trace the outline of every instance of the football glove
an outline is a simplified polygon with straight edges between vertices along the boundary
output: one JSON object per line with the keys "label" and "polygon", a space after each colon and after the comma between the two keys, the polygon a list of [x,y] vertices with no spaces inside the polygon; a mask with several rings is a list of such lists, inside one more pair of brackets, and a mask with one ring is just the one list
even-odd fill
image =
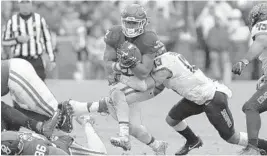
{"label": "football glove", "polygon": [[[120,66],[123,68],[134,68],[136,65],[140,60],[141,55],[139,49],[133,44],[129,42],[124,42],[121,47],[122,48],[118,49],[119,59]],[[139,59],[138,57],[139,54]]]}
{"label": "football glove", "polygon": [[245,67],[249,64],[249,61],[244,59],[245,60],[242,60],[233,65],[232,71],[235,75],[236,74],[240,75]]}
{"label": "football glove", "polygon": [[256,89],[259,90],[266,82],[266,78],[264,74],[263,76],[261,76],[259,80],[257,82]]}

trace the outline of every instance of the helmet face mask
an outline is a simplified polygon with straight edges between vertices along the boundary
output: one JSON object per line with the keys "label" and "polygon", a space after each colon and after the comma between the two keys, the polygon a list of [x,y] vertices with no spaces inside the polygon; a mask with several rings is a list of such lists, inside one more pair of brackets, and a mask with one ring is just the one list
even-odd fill
{"label": "helmet face mask", "polygon": [[147,23],[147,16],[145,11],[143,7],[137,4],[134,4],[127,6],[123,11],[121,15],[122,29],[122,31],[126,37],[132,38],[140,35],[145,32],[144,31],[145,27]]}
{"label": "helmet face mask", "polygon": [[144,31],[144,30],[146,23],[146,19],[138,20],[140,19],[135,19],[135,20],[127,18],[122,18],[122,23],[123,33],[124,33],[126,37],[130,37],[131,38],[141,35]]}

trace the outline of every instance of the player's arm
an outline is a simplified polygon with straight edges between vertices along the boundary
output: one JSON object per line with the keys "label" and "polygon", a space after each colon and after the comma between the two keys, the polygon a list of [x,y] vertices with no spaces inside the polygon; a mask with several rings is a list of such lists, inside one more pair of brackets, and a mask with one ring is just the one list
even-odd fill
{"label": "player's arm", "polygon": [[153,59],[155,58],[155,54],[144,54],[142,57],[142,62],[138,63],[137,64],[134,68],[131,69],[135,76],[142,80],[143,80],[148,77],[150,72],[152,71],[153,65]]}
{"label": "player's arm", "polygon": [[267,48],[267,34],[262,34],[257,36],[256,36],[254,41],[250,47],[248,53],[245,55],[244,60],[248,60],[246,61],[250,62],[260,55],[263,51],[263,50]]}
{"label": "player's arm", "polygon": [[18,42],[17,38],[13,37],[12,32],[12,23],[11,19],[9,20],[8,20],[4,33],[2,39],[2,45],[5,46],[12,46],[17,44]]}
{"label": "player's arm", "polygon": [[143,54],[141,63],[137,63],[137,65],[133,68],[131,69],[135,76],[142,80],[149,76],[150,72],[151,72],[154,65],[154,59],[157,51],[161,49],[164,45],[163,43],[159,41],[157,35],[153,32],[147,32],[143,38],[143,43],[145,47],[146,51],[142,51]]}
{"label": "player's arm", "polygon": [[41,21],[41,26],[42,34],[46,51],[49,57],[49,59],[51,62],[55,62],[55,55],[53,51],[53,47],[52,44],[50,31],[46,22],[44,18],[42,16]]}
{"label": "player's arm", "polygon": [[120,81],[125,84],[137,90],[141,91],[145,91],[149,89],[154,88],[156,86],[160,86],[164,81],[170,77],[171,77],[172,73],[170,71],[163,69],[157,71],[150,76],[143,80],[141,80],[135,77],[130,77],[123,75],[120,77]]}
{"label": "player's arm", "polygon": [[256,36],[254,41],[250,47],[248,52],[242,60],[236,63],[233,67],[232,72],[236,74],[240,75],[244,67],[250,63],[253,60],[260,55],[263,51],[263,50],[267,48],[267,36],[266,34],[263,34]]}

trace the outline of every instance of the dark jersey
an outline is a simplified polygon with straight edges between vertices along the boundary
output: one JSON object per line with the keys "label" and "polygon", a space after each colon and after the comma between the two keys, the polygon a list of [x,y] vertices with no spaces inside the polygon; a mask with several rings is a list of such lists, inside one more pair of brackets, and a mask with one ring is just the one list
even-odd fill
{"label": "dark jersey", "polygon": [[6,95],[9,91],[8,85],[9,73],[9,60],[2,60],[1,63],[1,96],[2,96]]}
{"label": "dark jersey", "polygon": [[158,45],[162,42],[160,42],[156,34],[152,31],[146,31],[142,34],[136,37],[132,38],[128,38],[123,34],[121,26],[114,26],[108,30],[105,36],[104,40],[106,44],[112,47],[117,51],[120,47],[125,41],[128,41],[136,45],[137,47],[140,51],[142,55],[147,54],[152,54],[158,51],[158,50],[163,47]]}

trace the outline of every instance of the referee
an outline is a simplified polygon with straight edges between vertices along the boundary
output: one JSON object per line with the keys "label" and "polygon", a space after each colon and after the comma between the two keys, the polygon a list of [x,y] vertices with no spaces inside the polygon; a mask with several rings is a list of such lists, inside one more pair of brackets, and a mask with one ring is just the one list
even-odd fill
{"label": "referee", "polygon": [[48,70],[52,70],[55,66],[55,57],[52,46],[50,33],[48,27],[44,18],[37,13],[34,13],[32,7],[32,0],[18,0],[19,9],[19,13],[13,15],[11,19],[8,20],[5,31],[3,36],[2,45],[11,47],[11,56],[14,58],[19,58],[24,59],[31,63],[40,78],[44,81],[46,76],[43,61],[41,56],[43,55],[44,48],[48,54],[51,63],[48,66]]}

